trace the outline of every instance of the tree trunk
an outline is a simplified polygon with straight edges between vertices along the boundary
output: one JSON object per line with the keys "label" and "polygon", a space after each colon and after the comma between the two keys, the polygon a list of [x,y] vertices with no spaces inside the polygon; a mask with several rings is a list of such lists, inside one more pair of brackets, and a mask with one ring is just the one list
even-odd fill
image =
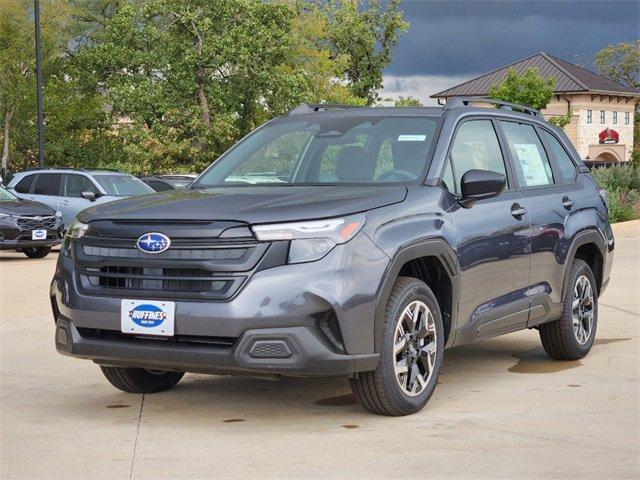
{"label": "tree trunk", "polygon": [[2,182],[6,182],[7,180],[6,176],[7,174],[9,155],[9,143],[10,125],[13,113],[12,109],[6,109],[4,119],[3,142],[3,150],[1,162],[1,166]]}
{"label": "tree trunk", "polygon": [[[211,126],[211,119],[210,110],[207,97],[206,96],[205,86],[206,72],[204,66],[197,66],[196,76],[198,88],[198,100],[202,110],[202,119],[206,126]],[[196,53],[199,58],[202,55],[203,43],[202,35],[198,33],[196,36]]]}

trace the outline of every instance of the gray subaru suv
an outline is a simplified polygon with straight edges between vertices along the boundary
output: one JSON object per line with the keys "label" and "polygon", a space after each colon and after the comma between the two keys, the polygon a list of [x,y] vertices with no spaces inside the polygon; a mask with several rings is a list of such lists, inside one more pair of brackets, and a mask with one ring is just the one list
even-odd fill
{"label": "gray subaru suv", "polygon": [[95,204],[105,203],[125,197],[153,193],[154,190],[137,178],[129,174],[113,170],[93,170],[62,168],[36,168],[16,173],[8,186],[16,196],[23,199],[41,202],[62,213],[62,219],[65,227],[71,223],[79,212]]}
{"label": "gray subaru suv", "polygon": [[264,376],[348,376],[355,395],[370,412],[386,415],[406,415],[422,409],[434,391],[445,349],[524,329],[537,329],[545,351],[556,360],[574,360],[585,356],[593,345],[598,319],[598,298],[609,282],[614,245],[605,198],[564,133],[546,122],[536,110],[501,102],[453,99],[444,108],[351,108],[327,105],[303,105],[265,124],[234,146],[186,188],[108,203],[84,210],[67,232],[50,292],[56,326],[55,341],[59,353],[95,361],[111,384],[126,392],[142,394],[163,391],[176,385],[186,372]]}

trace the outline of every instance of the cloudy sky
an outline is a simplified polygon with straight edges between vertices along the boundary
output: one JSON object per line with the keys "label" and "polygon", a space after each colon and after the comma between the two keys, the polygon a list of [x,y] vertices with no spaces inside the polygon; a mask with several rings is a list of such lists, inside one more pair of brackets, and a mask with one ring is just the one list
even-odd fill
{"label": "cloudy sky", "polygon": [[537,52],[543,51],[591,69],[595,53],[606,45],[635,40],[640,37],[640,0],[564,0],[541,1],[515,0],[500,1],[470,0],[402,0],[402,9],[410,26],[396,48],[392,63],[386,69],[383,97],[412,96],[419,98],[426,104],[434,103],[428,97],[432,94]]}

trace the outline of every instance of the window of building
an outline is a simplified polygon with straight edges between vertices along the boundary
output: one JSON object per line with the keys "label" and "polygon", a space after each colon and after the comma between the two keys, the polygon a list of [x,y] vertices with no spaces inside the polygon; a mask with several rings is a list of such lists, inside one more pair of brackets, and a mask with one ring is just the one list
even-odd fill
{"label": "window of building", "polygon": [[618,112],[614,111],[613,114],[613,123],[614,125],[617,124],[617,116]]}
{"label": "window of building", "polygon": [[533,126],[532,125],[506,121],[499,121],[504,132],[514,165],[518,182],[521,187],[536,187],[550,185],[554,183],[553,173],[547,155],[539,138]]}
{"label": "window of building", "polygon": [[600,124],[604,124],[605,122],[605,111],[600,110]]}
{"label": "window of building", "polygon": [[630,114],[629,112],[625,112],[625,124],[628,125],[629,125],[630,121]]}
{"label": "window of building", "polygon": [[587,110],[587,123],[590,124],[592,123],[592,110]]}

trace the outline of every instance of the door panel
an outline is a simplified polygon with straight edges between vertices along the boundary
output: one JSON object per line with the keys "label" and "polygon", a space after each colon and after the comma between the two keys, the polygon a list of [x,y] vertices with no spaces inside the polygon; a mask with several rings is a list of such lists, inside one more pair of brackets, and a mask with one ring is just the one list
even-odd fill
{"label": "door panel", "polygon": [[[561,259],[567,219],[574,209],[576,188],[562,183],[574,179],[576,172],[571,173],[570,165],[565,164],[561,169],[558,160],[555,155],[560,155],[560,151],[554,152],[549,142],[553,139],[545,135],[533,125],[521,122],[501,121],[500,125],[507,143],[511,159],[517,174],[518,184],[525,199],[524,203],[529,214],[531,226],[531,266],[529,283],[530,287],[529,295],[535,303],[540,301],[557,303],[561,301],[563,270]],[[563,149],[559,144],[553,147]],[[537,318],[534,313],[533,320]]]}
{"label": "door panel", "polygon": [[513,206],[523,206],[522,196],[516,192],[507,192],[497,197],[477,202],[471,209],[458,207],[450,213],[458,240],[457,255],[461,270],[460,276],[459,327],[470,326],[475,330],[483,324],[510,315],[515,327],[523,328],[526,324],[529,305],[527,294],[529,278],[530,258],[530,239],[529,222],[527,214],[515,217],[511,213]]}
{"label": "door panel", "polygon": [[[478,201],[470,208],[464,208],[457,203],[449,212],[455,232],[456,242],[456,252],[461,271],[459,281],[458,324],[463,342],[523,328],[528,318],[529,301],[526,293],[528,285],[530,262],[530,238],[529,221],[521,194],[513,190],[508,190],[497,197]],[[494,122],[486,117],[467,120],[458,126],[450,150],[449,161],[444,173],[442,185],[454,195],[459,196],[461,178],[467,170],[476,169],[494,171],[507,176],[509,186],[513,185],[513,179],[505,161],[506,155],[498,140]]]}
{"label": "door panel", "polygon": [[39,173],[35,179],[35,183],[32,189],[32,193],[27,198],[43,203],[56,210],[59,208],[62,179],[63,175],[59,173]]}
{"label": "door panel", "polygon": [[82,198],[82,192],[89,191],[94,193],[98,193],[98,189],[89,178],[83,175],[66,173],[63,186],[63,197],[60,197],[59,208],[63,215],[63,221],[66,227],[70,224],[79,212],[93,205],[92,201]]}

